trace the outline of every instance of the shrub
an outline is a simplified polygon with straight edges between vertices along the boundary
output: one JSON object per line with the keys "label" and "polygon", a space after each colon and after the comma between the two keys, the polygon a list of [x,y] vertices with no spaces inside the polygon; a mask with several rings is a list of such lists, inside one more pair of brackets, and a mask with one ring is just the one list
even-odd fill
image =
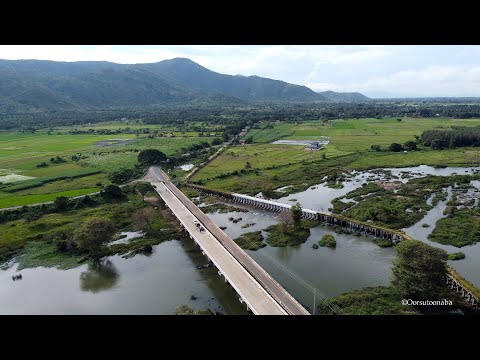
{"label": "shrub", "polygon": [[465,258],[465,254],[462,252],[457,252],[448,255],[448,260],[457,261],[455,260],[460,260]]}
{"label": "shrub", "polygon": [[336,247],[336,241],[333,235],[327,234],[326,236],[325,234],[319,242],[319,245],[323,247],[327,247],[334,248]]}

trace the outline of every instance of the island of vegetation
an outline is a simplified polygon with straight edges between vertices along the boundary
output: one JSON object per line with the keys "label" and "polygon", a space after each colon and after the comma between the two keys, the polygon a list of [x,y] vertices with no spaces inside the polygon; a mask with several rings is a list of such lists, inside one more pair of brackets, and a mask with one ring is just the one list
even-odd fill
{"label": "island of vegetation", "polygon": [[270,246],[280,247],[298,245],[304,243],[310,235],[310,228],[313,224],[302,219],[302,209],[299,203],[292,206],[290,212],[283,212],[278,215],[280,221],[279,224],[273,225],[269,227],[265,230],[268,235],[266,241]]}
{"label": "island of vegetation", "polygon": [[454,253],[448,254],[448,260],[457,261],[455,260],[460,260],[465,258],[465,254],[462,252],[458,252]]}
{"label": "island of vegetation", "polygon": [[243,234],[239,237],[234,239],[235,242],[243,249],[252,250],[256,250],[260,248],[265,247],[266,245],[264,241],[263,236],[261,231],[256,231],[254,232],[250,232]]}
{"label": "island of vegetation", "polygon": [[323,235],[322,239],[318,242],[319,246],[325,247],[336,248],[336,241],[334,236],[330,234],[325,234],[327,235]]}

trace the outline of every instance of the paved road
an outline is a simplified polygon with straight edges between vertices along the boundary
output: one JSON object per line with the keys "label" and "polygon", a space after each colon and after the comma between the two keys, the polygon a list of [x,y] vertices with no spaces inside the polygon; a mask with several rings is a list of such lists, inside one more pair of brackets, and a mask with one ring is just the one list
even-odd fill
{"label": "paved road", "polygon": [[193,215],[191,225],[193,226],[193,219],[197,218],[213,237],[208,241],[213,243],[212,239],[216,240],[215,242],[221,244],[226,251],[231,255],[242,268],[247,271],[275,301],[279,305],[284,309],[286,313],[294,315],[309,315],[309,312],[296,300],[277,282],[228,236],[179,190],[171,183],[166,175],[160,168],[155,166],[151,168],[145,177],[146,180],[157,186],[157,190],[161,196],[166,193],[160,189],[168,189],[190,214]]}
{"label": "paved road", "polygon": [[162,182],[151,182],[156,186],[156,190],[175,215],[193,236],[202,249],[210,259],[221,272],[254,313],[260,315],[287,315],[284,310],[236,260],[216,239],[209,231],[200,232],[193,222],[196,218]]}

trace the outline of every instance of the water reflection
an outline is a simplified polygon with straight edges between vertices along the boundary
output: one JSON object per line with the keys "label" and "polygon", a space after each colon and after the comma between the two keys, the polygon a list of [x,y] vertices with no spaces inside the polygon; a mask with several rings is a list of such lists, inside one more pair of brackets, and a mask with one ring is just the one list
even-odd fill
{"label": "water reflection", "polygon": [[293,245],[295,246],[280,247],[276,248],[276,255],[283,263],[288,264],[292,258],[299,250],[301,245]]}
{"label": "water reflection", "polygon": [[112,288],[117,284],[119,277],[118,272],[112,261],[108,259],[102,259],[88,265],[87,270],[80,274],[80,287],[82,291],[87,291],[95,293]]}

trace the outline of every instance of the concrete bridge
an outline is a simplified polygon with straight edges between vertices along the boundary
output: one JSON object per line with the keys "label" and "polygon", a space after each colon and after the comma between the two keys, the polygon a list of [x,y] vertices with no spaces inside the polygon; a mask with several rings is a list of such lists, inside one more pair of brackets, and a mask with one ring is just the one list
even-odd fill
{"label": "concrete bridge", "polygon": [[[385,229],[375,225],[361,222],[338,215],[325,213],[308,209],[302,209],[302,218],[323,222],[333,226],[337,225],[352,232],[357,232],[376,237],[385,239],[395,244],[404,239],[404,234],[390,229]],[[209,189],[193,184],[185,184],[187,186],[209,195],[213,195],[225,198],[234,202],[262,208],[271,211],[282,212],[289,211],[293,205],[236,193],[228,193]]]}
{"label": "concrete bridge", "polygon": [[[390,229],[386,229],[370,224],[360,222],[334,214],[328,214],[308,209],[302,209],[302,214],[303,218],[325,222],[331,225],[337,225],[350,230],[350,231],[363,233],[367,235],[384,238],[395,244],[403,240],[414,240],[405,234]],[[190,184],[184,184],[187,186],[197,190],[205,194],[217,196],[239,203],[257,207],[272,211],[281,212],[290,210],[292,205],[235,193],[230,193],[209,189],[198,185]],[[474,309],[480,310],[480,300],[463,284],[461,279],[454,273],[447,275],[447,283],[449,287],[461,295],[464,300]]]}
{"label": "concrete bridge", "polygon": [[[241,302],[246,304],[247,309],[258,315],[309,315],[309,312],[229,237],[192,202],[168,180],[167,176],[157,167],[151,167],[144,179],[150,182],[190,236],[217,268],[219,275],[224,276],[226,282],[230,284],[236,291]],[[201,232],[195,224],[195,220],[199,221],[205,230]]]}
{"label": "concrete bridge", "polygon": [[473,308],[479,311],[480,307],[480,300],[469,290],[459,281],[454,277],[451,275],[447,275],[447,283],[451,289],[455,291]]}

